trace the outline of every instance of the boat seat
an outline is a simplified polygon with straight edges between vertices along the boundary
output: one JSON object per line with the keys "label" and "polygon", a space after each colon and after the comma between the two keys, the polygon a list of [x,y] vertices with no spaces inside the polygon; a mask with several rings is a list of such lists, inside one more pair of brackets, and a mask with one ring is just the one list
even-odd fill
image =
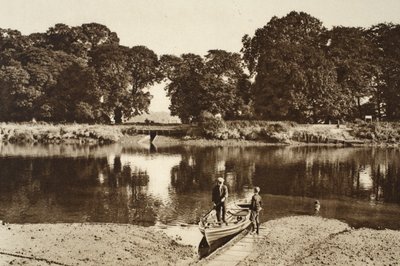
{"label": "boat seat", "polygon": [[245,216],[247,215],[249,211],[247,210],[242,210],[236,211],[228,210],[228,213],[234,216]]}

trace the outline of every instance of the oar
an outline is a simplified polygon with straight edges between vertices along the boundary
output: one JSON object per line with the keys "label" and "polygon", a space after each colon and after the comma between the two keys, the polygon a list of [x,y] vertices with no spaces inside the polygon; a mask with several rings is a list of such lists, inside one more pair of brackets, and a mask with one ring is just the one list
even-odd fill
{"label": "oar", "polygon": [[202,221],[217,207],[215,206],[214,206],[210,209],[212,210],[210,210],[204,215],[203,216],[201,219],[202,219]]}
{"label": "oar", "polygon": [[221,204],[223,203],[221,202],[212,207],[210,211],[205,214],[201,219],[201,220],[203,223],[204,225],[204,219],[215,209],[217,209],[215,208]]}

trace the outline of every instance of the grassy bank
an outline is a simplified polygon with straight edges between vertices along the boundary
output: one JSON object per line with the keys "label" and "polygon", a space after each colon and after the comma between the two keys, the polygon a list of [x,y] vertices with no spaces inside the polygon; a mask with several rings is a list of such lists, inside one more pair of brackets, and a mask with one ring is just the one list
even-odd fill
{"label": "grassy bank", "polygon": [[400,142],[400,122],[371,122],[357,121],[359,122],[348,125],[353,129],[353,135],[357,138],[362,139],[371,143],[385,143],[392,144]]}
{"label": "grassy bank", "polygon": [[63,142],[86,143],[109,143],[118,141],[123,135],[123,131],[124,127],[118,127],[106,125],[68,124],[70,125],[56,125],[44,123],[24,123],[20,124],[10,123],[2,123],[0,126],[0,138],[3,142],[18,143],[58,143]]}
{"label": "grassy bank", "polygon": [[184,125],[127,125],[108,125],[70,124],[31,123],[0,123],[0,142],[19,143],[76,143],[83,144],[112,143],[122,141],[127,137],[136,136],[144,134],[148,134],[148,129],[155,130],[160,130],[168,132],[183,134],[180,132],[190,132],[190,126]]}
{"label": "grassy bank", "polygon": [[66,124],[58,125],[43,123],[0,123],[0,142],[21,143],[76,143],[80,144],[89,143],[106,143],[123,142],[130,138],[131,142],[137,140],[138,136],[148,134],[148,130],[156,130],[169,137],[158,136],[157,143],[164,142],[179,144],[200,145],[240,145],[291,144],[350,144],[348,143],[379,145],[385,144],[396,145],[400,142],[400,123],[370,123],[360,122],[343,125],[305,124],[298,124],[288,121],[225,121],[218,119],[200,123],[196,126],[188,125],[106,125]]}
{"label": "grassy bank", "polygon": [[380,145],[384,144],[391,145],[398,145],[400,141],[400,122],[365,122],[361,121],[337,125],[333,124],[299,124],[289,121],[225,121],[217,118],[213,118],[199,125],[203,132],[203,136],[216,140],[243,140],[256,141],[266,143],[294,144],[294,143],[321,144],[358,145],[360,144],[373,145]]}
{"label": "grassy bank", "polygon": [[356,139],[354,135],[352,135],[352,128],[344,125],[336,126],[338,125],[316,124],[299,124],[289,121],[228,121],[226,122],[219,119],[214,119],[205,122],[199,126],[203,129],[203,135],[210,139],[225,140],[241,140],[256,141],[266,143],[278,143],[282,144],[305,143],[330,144],[342,144],[347,141],[351,141]]}

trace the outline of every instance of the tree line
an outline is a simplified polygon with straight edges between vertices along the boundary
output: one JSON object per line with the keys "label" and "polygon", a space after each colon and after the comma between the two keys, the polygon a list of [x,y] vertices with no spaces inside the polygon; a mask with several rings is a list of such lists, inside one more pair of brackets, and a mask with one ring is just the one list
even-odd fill
{"label": "tree line", "polygon": [[57,24],[44,33],[36,33],[26,36],[22,35],[19,31],[7,29],[0,29],[0,121],[28,121],[33,119],[56,122],[110,122],[110,117],[114,117],[116,122],[120,122],[122,117],[130,117],[147,111],[151,99],[150,94],[146,88],[161,80],[158,56],[151,50],[144,46],[127,47],[120,45],[118,36],[104,25],[92,23],[74,27],[70,27],[64,24]]}
{"label": "tree line", "polygon": [[336,26],[331,29],[325,28],[320,20],[304,12],[292,12],[282,18],[274,17],[264,26],[256,30],[253,36],[245,35],[242,40],[243,46],[239,54],[222,50],[210,50],[203,56],[189,53],[180,55],[159,55],[145,46],[128,47],[120,45],[118,36],[104,25],[93,23],[72,27],[62,24],[57,24],[44,33],[36,33],[25,36],[18,31],[9,29],[0,29],[0,121],[28,121],[33,119],[56,122],[73,122],[108,123],[112,116],[117,122],[148,111],[151,100],[150,86],[166,80],[165,89],[171,100],[170,108],[171,114],[179,116],[183,122],[200,121],[205,113],[222,116],[225,120],[244,119],[289,120],[300,122],[319,122],[339,119],[352,120],[368,114],[383,119],[400,120],[400,25],[388,23],[377,24],[369,28]]}

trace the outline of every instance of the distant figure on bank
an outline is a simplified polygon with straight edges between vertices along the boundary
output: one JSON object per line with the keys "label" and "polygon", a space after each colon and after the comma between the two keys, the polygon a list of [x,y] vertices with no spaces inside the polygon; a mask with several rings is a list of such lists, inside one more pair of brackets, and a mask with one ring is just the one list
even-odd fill
{"label": "distant figure on bank", "polygon": [[320,209],[320,203],[317,199],[314,203],[314,213],[317,214],[319,213]]}
{"label": "distant figure on bank", "polygon": [[226,200],[228,196],[228,189],[226,185],[224,185],[224,179],[222,178],[217,178],[217,183],[214,187],[212,191],[212,201],[214,205],[214,207],[216,211],[217,219],[218,223],[221,223],[221,213],[222,215],[222,222],[226,223],[225,217],[226,211]]}
{"label": "distant figure on bank", "polygon": [[259,234],[259,225],[260,223],[259,218],[260,212],[262,209],[261,204],[262,206],[262,199],[260,195],[259,196],[260,188],[258,187],[254,187],[254,195],[252,196],[250,208],[251,212],[250,219],[252,223],[251,235],[252,234],[256,233]]}

